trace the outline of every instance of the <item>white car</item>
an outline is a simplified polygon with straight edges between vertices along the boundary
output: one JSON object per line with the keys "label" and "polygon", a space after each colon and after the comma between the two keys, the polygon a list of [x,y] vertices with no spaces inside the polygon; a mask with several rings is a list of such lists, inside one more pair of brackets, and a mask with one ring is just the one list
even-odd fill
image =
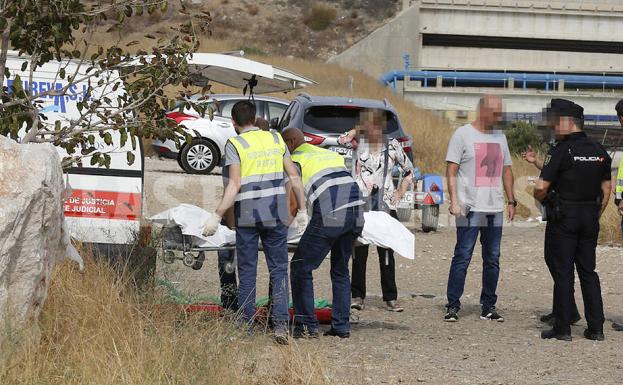
{"label": "white car", "polygon": [[[213,95],[206,103],[212,103],[215,110],[211,121],[208,116],[202,117],[194,110],[174,111],[166,115],[178,124],[182,124],[194,139],[191,144],[182,141],[179,150],[173,140],[162,141],[156,140],[151,144],[160,156],[177,159],[180,166],[186,173],[201,174],[208,174],[216,166],[220,165],[227,140],[232,137],[237,135],[231,122],[231,109],[236,102],[249,99],[246,95]],[[281,118],[289,104],[287,100],[263,96],[254,96],[257,110],[257,115],[265,119],[269,122],[275,118]]]}

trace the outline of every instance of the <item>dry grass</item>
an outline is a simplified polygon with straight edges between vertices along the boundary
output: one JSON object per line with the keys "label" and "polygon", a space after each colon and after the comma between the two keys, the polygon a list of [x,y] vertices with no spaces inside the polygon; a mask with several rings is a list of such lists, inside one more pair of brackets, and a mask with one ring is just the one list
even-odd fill
{"label": "dry grass", "polygon": [[303,20],[304,24],[310,28],[315,31],[320,31],[324,30],[330,26],[336,18],[337,14],[337,10],[333,7],[325,3],[319,2],[312,5],[308,13],[304,16]]}
{"label": "dry grass", "polygon": [[108,266],[87,260],[85,274],[81,274],[72,266],[65,264],[56,270],[40,322],[40,341],[27,340],[1,351],[0,384],[24,384],[104,385],[169,384],[322,384],[327,381],[317,352],[306,353],[295,346],[276,347],[269,338],[262,335],[253,337],[247,336],[225,321],[184,315],[174,307],[157,307],[122,282]]}

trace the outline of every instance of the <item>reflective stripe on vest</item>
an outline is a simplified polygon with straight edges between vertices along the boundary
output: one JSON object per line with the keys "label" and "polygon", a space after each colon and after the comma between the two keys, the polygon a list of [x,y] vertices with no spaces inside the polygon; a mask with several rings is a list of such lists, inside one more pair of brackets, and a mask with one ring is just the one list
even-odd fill
{"label": "reflective stripe on vest", "polygon": [[237,151],[240,158],[241,186],[240,191],[236,198],[236,201],[272,196],[281,194],[285,194],[283,166],[283,156],[285,152],[285,144],[282,139],[277,133],[258,130],[251,130],[243,133],[236,137],[229,139]]}
{"label": "reflective stripe on vest", "polygon": [[616,199],[622,199],[623,195],[623,159],[622,159],[619,165],[616,182],[615,193]]}
{"label": "reflective stripe on vest", "polygon": [[[308,210],[312,207],[314,202],[319,198],[322,193],[332,186],[355,183],[354,179],[350,176],[343,176],[331,179],[326,179],[325,177],[333,173],[342,172],[349,173],[345,167],[343,157],[335,152],[306,143],[299,146],[292,155],[292,160],[301,166],[302,180],[307,198]],[[324,181],[319,184],[317,183],[324,178]]]}

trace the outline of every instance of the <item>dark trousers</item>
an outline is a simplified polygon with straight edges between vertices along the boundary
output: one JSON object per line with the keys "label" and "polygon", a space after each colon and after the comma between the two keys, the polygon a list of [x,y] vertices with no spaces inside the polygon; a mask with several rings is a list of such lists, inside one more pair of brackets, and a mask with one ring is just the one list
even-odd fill
{"label": "dark trousers", "polygon": [[448,307],[460,309],[460,299],[464,291],[465,280],[477,238],[479,234],[482,248],[483,270],[480,303],[483,309],[488,310],[498,302],[496,292],[500,270],[499,265],[503,220],[503,213],[469,212],[466,217],[457,218],[457,240],[449,274],[447,290]]}
{"label": "dark trousers", "polygon": [[272,297],[271,316],[274,328],[279,330],[287,328],[288,316],[288,262],[287,239],[287,227],[279,221],[275,224],[268,225],[258,222],[255,227],[237,226],[236,231],[236,246],[239,281],[238,305],[242,312],[242,321],[252,321],[255,313],[258,252],[259,239],[262,241],[272,287]]}
{"label": "dark trousers", "polygon": [[585,316],[590,330],[596,332],[603,332],[604,315],[599,276],[595,271],[596,265],[596,249],[599,231],[599,207],[593,206],[569,205],[564,207],[564,217],[556,221],[548,221],[546,229],[545,244],[545,261],[554,280],[554,310],[555,320],[554,329],[561,334],[569,334],[574,302],[574,264],[577,270],[585,306]]}
{"label": "dark trousers", "polygon": [[[395,276],[395,262],[393,250],[380,247],[377,248],[379,259],[379,264],[383,301],[389,301],[396,300],[398,294]],[[369,246],[364,246],[359,246],[355,248],[352,266],[352,277],[351,288],[352,298],[366,298],[366,271]],[[397,215],[395,210],[391,210],[390,215],[398,220]]]}
{"label": "dark trousers", "polygon": [[221,303],[224,308],[229,310],[236,311],[237,309],[238,288],[235,269],[228,273],[225,268],[228,263],[234,263],[234,256],[235,252],[232,250],[225,250],[223,251],[218,251],[218,267],[221,292]]}
{"label": "dark trousers", "polygon": [[323,217],[318,213],[313,214],[309,224],[302,236],[291,262],[291,282],[295,329],[302,331],[306,329],[311,332],[318,332],[319,326],[315,313],[313,279],[312,272],[320,266],[326,256],[330,251],[331,265],[330,271],[332,286],[332,328],[341,333],[350,332],[349,316],[350,312],[350,283],[348,265],[349,260],[352,254],[353,243],[361,233],[363,226],[363,212],[358,206],[344,209]]}

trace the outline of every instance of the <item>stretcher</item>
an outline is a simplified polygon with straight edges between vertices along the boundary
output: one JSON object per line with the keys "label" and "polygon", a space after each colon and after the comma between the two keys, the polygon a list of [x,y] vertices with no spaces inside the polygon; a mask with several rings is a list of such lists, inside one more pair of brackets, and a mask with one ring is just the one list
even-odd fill
{"label": "stretcher", "polygon": [[[162,249],[163,261],[167,264],[172,264],[177,260],[181,260],[185,266],[192,268],[194,270],[200,270],[205,262],[206,254],[208,252],[231,251],[235,250],[235,245],[231,244],[219,246],[199,247],[193,245],[192,236],[182,234],[182,230],[180,226],[164,226],[162,230]],[[225,271],[229,273],[234,272],[236,264],[235,253],[232,253],[233,258],[225,264]],[[294,252],[298,246],[298,242],[294,243],[288,243],[288,252]],[[263,252],[263,247],[260,241],[259,250]]]}

